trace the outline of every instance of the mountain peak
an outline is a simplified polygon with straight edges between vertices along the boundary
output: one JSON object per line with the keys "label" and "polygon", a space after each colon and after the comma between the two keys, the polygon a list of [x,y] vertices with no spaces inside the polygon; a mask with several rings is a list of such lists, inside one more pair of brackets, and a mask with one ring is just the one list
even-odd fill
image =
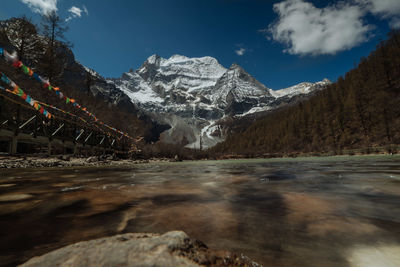
{"label": "mountain peak", "polygon": [[232,70],[236,69],[243,70],[243,68],[239,65],[237,63],[233,63],[230,67],[229,69]]}
{"label": "mountain peak", "polygon": [[163,58],[157,55],[152,55],[139,69],[132,73],[126,73],[120,78],[112,81],[121,91],[128,95],[137,106],[159,119],[162,123],[171,125],[171,129],[163,134],[162,141],[181,143],[183,139],[178,139],[184,136],[190,146],[199,141],[198,136],[202,136],[203,145],[207,147],[211,146],[222,140],[222,136],[217,137],[213,134],[218,127],[218,121],[227,116],[245,116],[249,114],[266,111],[290,102],[292,97],[301,94],[307,94],[326,85],[321,82],[315,84],[304,83],[279,91],[273,91],[258,81],[239,65],[235,63],[227,69],[218,63],[217,59],[209,56],[199,57],[191,57],[175,54],[168,58]]}
{"label": "mountain peak", "polygon": [[185,61],[189,59],[188,57],[181,55],[177,54],[175,54],[171,56],[168,60],[169,61]]}
{"label": "mountain peak", "polygon": [[145,61],[148,62],[150,64],[157,64],[155,63],[161,59],[161,57],[159,55],[155,54],[151,56]]}
{"label": "mountain peak", "polygon": [[330,84],[332,83],[329,79],[325,78],[321,81],[321,83]]}

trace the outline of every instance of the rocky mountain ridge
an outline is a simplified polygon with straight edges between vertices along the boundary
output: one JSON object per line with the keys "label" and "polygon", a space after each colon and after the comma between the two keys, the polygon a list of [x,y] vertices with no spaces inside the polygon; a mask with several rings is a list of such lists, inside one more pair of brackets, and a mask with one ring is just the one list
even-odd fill
{"label": "rocky mountain ridge", "polygon": [[162,140],[169,143],[179,143],[193,148],[210,147],[224,139],[224,130],[219,121],[227,117],[240,117],[259,112],[264,112],[291,102],[299,96],[307,95],[326,86],[330,81],[326,79],[316,83],[303,83],[287,88],[275,91],[267,87],[258,81],[237,64],[233,64],[227,69],[220,64],[215,58],[209,57],[191,58],[179,55],[174,55],[168,59],[163,58],[157,55],[151,55],[138,70],[124,73],[119,79],[107,79],[107,83],[119,89],[130,97],[131,101],[141,109],[150,114],[162,123],[168,124],[172,127],[161,135]]}

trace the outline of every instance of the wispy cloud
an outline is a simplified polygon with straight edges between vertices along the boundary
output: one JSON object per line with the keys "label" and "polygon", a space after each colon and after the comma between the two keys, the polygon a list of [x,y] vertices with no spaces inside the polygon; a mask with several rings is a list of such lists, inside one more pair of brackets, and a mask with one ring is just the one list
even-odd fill
{"label": "wispy cloud", "polygon": [[235,53],[239,56],[243,56],[247,50],[248,49],[246,49],[242,47],[240,48],[236,50],[235,49]]}
{"label": "wispy cloud", "polygon": [[395,17],[397,18],[392,18],[390,22],[390,25],[391,27],[396,29],[400,29],[400,17]]}
{"label": "wispy cloud", "polygon": [[368,33],[373,27],[364,23],[363,18],[365,11],[359,6],[341,2],[335,5],[328,6],[324,8],[317,8],[311,3],[300,0],[287,0],[273,5],[275,12],[279,15],[279,19],[274,23],[269,26],[268,31],[272,36],[273,39],[286,45],[287,49],[283,51],[292,54],[307,55],[332,54],[349,49],[369,39]]}
{"label": "wispy cloud", "polygon": [[59,0],[22,0],[20,1],[27,5],[28,5],[30,9],[34,12],[42,14],[47,14],[54,11],[54,12],[57,11],[57,1]]}
{"label": "wispy cloud", "polygon": [[375,26],[367,23],[365,17],[368,13],[380,18],[389,20],[389,25],[393,28],[400,28],[400,0],[360,0],[340,1],[335,4],[329,5],[323,8],[317,8],[312,3],[305,0],[285,0],[273,5],[273,9],[280,17],[266,29],[261,31],[265,33],[268,40],[272,39],[287,46],[284,52],[292,54],[303,55],[310,55],[333,54],[341,51],[350,49],[368,40],[372,36],[371,31]]}
{"label": "wispy cloud", "polygon": [[77,6],[73,6],[67,11],[71,14],[70,15],[66,20],[67,22],[74,18],[78,18],[82,17],[82,14],[84,14],[88,15],[89,13],[86,7],[86,6],[83,5],[82,8],[76,7]]}
{"label": "wispy cloud", "polygon": [[398,0],[355,0],[357,4],[363,6],[366,10],[370,12],[374,15],[378,16],[383,19],[388,19],[389,21],[390,26],[394,28],[400,28],[400,1]]}

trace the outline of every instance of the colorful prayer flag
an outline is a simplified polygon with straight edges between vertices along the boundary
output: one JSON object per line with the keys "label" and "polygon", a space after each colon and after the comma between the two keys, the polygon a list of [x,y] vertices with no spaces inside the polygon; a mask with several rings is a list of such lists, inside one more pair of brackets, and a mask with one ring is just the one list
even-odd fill
{"label": "colorful prayer flag", "polygon": [[40,76],[36,73],[32,73],[34,74],[32,75],[34,79],[35,79],[40,82],[41,82]]}
{"label": "colorful prayer flag", "polygon": [[21,66],[22,70],[25,74],[29,74],[29,70],[27,66],[26,66],[21,63],[22,65]]}

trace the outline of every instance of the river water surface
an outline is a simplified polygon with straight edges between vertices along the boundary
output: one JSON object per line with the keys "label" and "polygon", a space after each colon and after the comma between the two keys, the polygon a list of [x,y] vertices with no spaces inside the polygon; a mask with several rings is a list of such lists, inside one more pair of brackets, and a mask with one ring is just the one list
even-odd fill
{"label": "river water surface", "polygon": [[155,232],[162,233],[172,230],[183,230],[193,238],[200,239],[213,249],[229,250],[246,255],[264,266],[400,266],[400,156],[371,156],[367,157],[348,157],[254,160],[212,161],[169,163],[153,163],[120,168],[89,168],[4,170],[0,172],[0,261],[3,266],[21,263],[32,257],[75,242],[127,232]]}

